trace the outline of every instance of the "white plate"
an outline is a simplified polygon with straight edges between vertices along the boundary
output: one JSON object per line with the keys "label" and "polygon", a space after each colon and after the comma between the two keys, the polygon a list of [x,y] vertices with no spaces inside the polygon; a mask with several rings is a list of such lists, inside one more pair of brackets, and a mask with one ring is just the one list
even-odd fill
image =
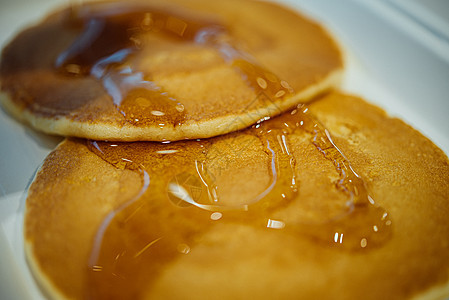
{"label": "white plate", "polygon": [[[389,114],[399,117],[428,137],[448,155],[449,151],[449,35],[441,35],[442,31],[434,30],[436,25],[426,26],[426,22],[412,13],[414,8],[408,8],[404,0],[399,5],[394,0],[369,1],[344,0],[340,1],[328,0],[283,0],[285,4],[305,12],[326,24],[339,40],[346,50],[348,71],[344,86],[345,90],[362,96],[369,101],[385,109]],[[61,139],[40,134],[18,123],[0,109],[0,299],[39,299],[43,297],[34,282],[24,259],[21,236],[23,195],[25,189],[34,172],[48,153],[54,148]],[[69,3],[67,0],[0,0],[0,43],[1,47],[19,30],[26,25],[37,21],[51,8]],[[423,14],[429,19],[430,10]]]}

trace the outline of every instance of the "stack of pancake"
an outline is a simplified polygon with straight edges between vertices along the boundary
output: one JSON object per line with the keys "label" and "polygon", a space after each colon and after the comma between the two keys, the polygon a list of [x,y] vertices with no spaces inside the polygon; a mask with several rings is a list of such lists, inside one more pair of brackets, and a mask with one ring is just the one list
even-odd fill
{"label": "stack of pancake", "polygon": [[445,154],[417,131],[361,99],[338,90],[344,70],[341,49],[326,30],[312,20],[277,4],[252,1],[168,1],[88,2],[54,12],[38,24],[18,34],[2,52],[0,71],[2,105],[15,117],[43,132],[68,136],[46,159],[29,189],[26,206],[24,237],[28,264],[45,294],[54,299],[251,298],[375,299],[440,298],[449,296],[449,162]]}

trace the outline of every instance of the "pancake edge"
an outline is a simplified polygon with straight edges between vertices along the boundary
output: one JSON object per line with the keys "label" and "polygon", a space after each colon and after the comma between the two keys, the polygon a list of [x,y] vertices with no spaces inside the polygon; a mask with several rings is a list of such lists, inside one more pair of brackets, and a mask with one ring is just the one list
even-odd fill
{"label": "pancake edge", "polygon": [[[43,270],[37,259],[33,256],[34,252],[33,242],[27,237],[26,232],[26,221],[28,205],[25,202],[24,210],[23,227],[22,234],[24,249],[25,260],[26,264],[29,268],[29,272],[34,280],[38,288],[40,293],[46,298],[53,299],[74,299],[69,297],[61,291],[54,285],[49,277]],[[36,179],[39,175],[47,159],[46,157],[35,173],[31,183],[34,183]],[[52,151],[53,152],[69,140],[64,138]],[[27,198],[28,199],[30,190],[27,190]]]}
{"label": "pancake edge", "polygon": [[37,130],[48,134],[91,139],[96,140],[121,141],[171,141],[208,138],[240,130],[250,126],[267,116],[272,118],[292,108],[298,103],[307,103],[313,98],[327,91],[339,87],[342,82],[344,67],[331,72],[318,83],[310,85],[292,96],[278,103],[273,102],[265,107],[247,111],[229,116],[223,116],[204,121],[197,121],[193,120],[179,126],[169,126],[161,128],[155,126],[149,127],[134,126],[130,124],[122,126],[113,124],[84,122],[74,120],[66,116],[47,117],[34,113],[25,107],[15,104],[14,100],[6,91],[0,91],[0,102],[5,110],[12,116],[23,123],[29,125]]}

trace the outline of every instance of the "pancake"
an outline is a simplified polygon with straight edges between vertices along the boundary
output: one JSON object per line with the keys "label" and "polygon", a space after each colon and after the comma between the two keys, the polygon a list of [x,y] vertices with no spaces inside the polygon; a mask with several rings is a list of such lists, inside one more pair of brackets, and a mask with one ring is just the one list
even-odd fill
{"label": "pancake", "polygon": [[40,23],[18,34],[3,51],[0,70],[1,98],[4,107],[17,118],[46,133],[100,140],[121,141],[158,141],[206,138],[245,128],[264,118],[277,115],[339,84],[343,66],[340,50],[333,39],[322,26],[304,16],[275,4],[251,1],[209,1],[203,0],[187,1],[158,1],[86,3],[53,13]]}
{"label": "pancake", "polygon": [[353,96],[332,92],[307,106],[299,105],[292,111],[242,131],[200,141],[115,143],[69,139],[60,144],[47,158],[29,190],[25,218],[25,240],[27,257],[37,279],[53,298],[137,299],[211,299],[283,298],[304,299],[374,299],[441,298],[449,296],[449,188],[449,161],[444,153],[419,133],[398,119],[389,118],[383,111]]}

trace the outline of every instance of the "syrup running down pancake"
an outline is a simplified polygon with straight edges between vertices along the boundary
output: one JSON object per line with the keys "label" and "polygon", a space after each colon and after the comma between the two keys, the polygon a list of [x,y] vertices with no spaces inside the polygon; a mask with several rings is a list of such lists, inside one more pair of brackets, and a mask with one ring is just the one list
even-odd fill
{"label": "syrup running down pancake", "polygon": [[0,70],[1,98],[3,105],[16,117],[47,133],[101,140],[130,141],[144,140],[153,141],[176,140],[211,137],[245,128],[266,117],[273,117],[318,94],[338,85],[343,66],[340,50],[325,30],[315,22],[275,4],[252,1],[156,1],[87,3],[54,13],[39,24],[20,33],[3,51]]}
{"label": "syrup running down pancake", "polygon": [[36,277],[51,296],[64,298],[125,299],[193,298],[198,299],[262,298],[325,299],[401,299],[419,296],[448,296],[449,268],[449,188],[449,164],[446,155],[423,136],[399,120],[387,117],[384,112],[358,98],[333,92],[307,105],[299,105],[293,110],[244,130],[209,139],[164,143],[144,142],[128,143],[104,142],[70,139],[63,142],[46,160],[30,188],[25,217],[25,239],[28,258]]}

